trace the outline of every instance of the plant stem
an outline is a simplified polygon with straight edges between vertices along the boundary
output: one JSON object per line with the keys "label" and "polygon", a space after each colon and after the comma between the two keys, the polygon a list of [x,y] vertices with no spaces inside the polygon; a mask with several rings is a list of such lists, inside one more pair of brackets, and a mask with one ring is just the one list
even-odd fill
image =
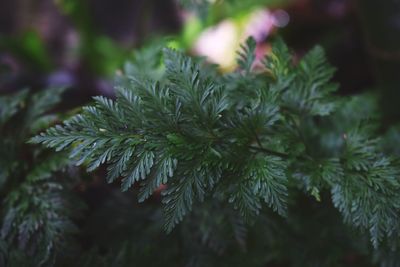
{"label": "plant stem", "polygon": [[272,155],[277,156],[282,158],[287,159],[290,157],[288,154],[284,153],[271,150],[264,148],[253,146],[249,146],[250,149],[253,149],[257,151]]}

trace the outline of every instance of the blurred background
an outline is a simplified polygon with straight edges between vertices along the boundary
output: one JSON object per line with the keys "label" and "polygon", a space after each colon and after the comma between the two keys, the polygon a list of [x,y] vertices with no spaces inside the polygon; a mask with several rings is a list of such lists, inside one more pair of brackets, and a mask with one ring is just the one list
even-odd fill
{"label": "blurred background", "polygon": [[[350,94],[378,86],[386,92],[387,101],[400,96],[399,90],[394,90],[399,81],[398,71],[400,56],[400,2],[395,0],[380,1],[379,5],[372,0],[182,0],[55,0],[0,0],[0,94],[24,88],[35,90],[52,85],[62,85],[70,88],[63,105],[69,108],[87,102],[92,95],[113,95],[112,78],[118,70],[134,53],[135,49],[149,43],[162,41],[171,46],[183,49],[193,54],[206,56],[211,62],[220,64],[222,72],[235,69],[235,52],[246,37],[252,35],[258,42],[258,51],[260,58],[269,51],[269,40],[275,35],[280,34],[299,57],[313,45],[320,44],[326,49],[330,62],[338,69],[335,78],[341,85],[340,93]],[[398,114],[385,104],[389,118],[396,118]]]}

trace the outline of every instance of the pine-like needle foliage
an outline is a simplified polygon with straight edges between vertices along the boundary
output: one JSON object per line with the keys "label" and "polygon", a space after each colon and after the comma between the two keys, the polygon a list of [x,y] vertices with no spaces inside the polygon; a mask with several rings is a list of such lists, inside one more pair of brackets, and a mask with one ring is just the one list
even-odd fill
{"label": "pine-like needle foliage", "polygon": [[322,47],[316,47],[304,56],[298,64],[293,64],[290,52],[281,40],[274,42],[272,54],[264,59],[264,70],[253,72],[255,42],[249,39],[239,54],[239,70],[233,73],[221,75],[200,61],[170,49],[163,49],[165,72],[157,82],[142,76],[129,76],[115,88],[117,96],[115,100],[95,96],[93,105],[84,107],[81,113],[33,138],[31,142],[42,143],[59,151],[68,148],[71,157],[91,171],[103,164],[107,164],[107,181],[112,182],[121,177],[122,190],[127,190],[136,183],[140,185],[139,200],[144,202],[160,185],[166,185],[167,189],[163,193],[165,229],[170,232],[198,203],[215,198],[232,204],[247,222],[253,222],[264,204],[282,216],[286,216],[290,190],[300,189],[320,200],[320,193],[325,190],[331,190],[333,203],[343,215],[345,221],[369,232],[374,246],[387,237],[398,237],[400,200],[399,165],[390,155],[384,154],[370,122],[357,121],[345,127],[337,127],[340,113],[346,104],[333,95],[338,86],[330,81],[335,70],[327,63]]}

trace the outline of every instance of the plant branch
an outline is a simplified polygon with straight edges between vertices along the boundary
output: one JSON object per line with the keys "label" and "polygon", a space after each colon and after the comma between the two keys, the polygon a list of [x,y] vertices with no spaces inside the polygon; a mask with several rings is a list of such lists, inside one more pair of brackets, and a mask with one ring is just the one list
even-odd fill
{"label": "plant branch", "polygon": [[287,158],[291,157],[288,154],[267,149],[265,148],[253,146],[249,146],[249,148],[257,151],[272,155],[287,159]]}

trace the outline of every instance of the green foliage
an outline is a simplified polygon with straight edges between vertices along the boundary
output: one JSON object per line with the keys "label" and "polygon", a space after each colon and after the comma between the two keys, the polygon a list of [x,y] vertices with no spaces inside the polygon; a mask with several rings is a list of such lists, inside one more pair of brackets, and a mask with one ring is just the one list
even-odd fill
{"label": "green foliage", "polygon": [[[299,187],[320,200],[320,191],[331,189],[333,203],[342,213],[345,221],[369,231],[375,247],[386,237],[397,236],[399,199],[398,163],[388,155],[384,155],[368,124],[354,124],[336,135],[342,142],[337,142],[336,147],[326,151],[323,142],[326,132],[318,132],[317,121],[335,120],[334,111],[342,105],[332,93],[338,88],[335,84],[329,83],[335,70],[327,64],[322,48],[318,47],[311,50],[297,65],[293,65],[287,48],[280,39],[274,44],[272,54],[265,59],[265,71],[268,75],[250,72],[254,59],[255,42],[249,39],[239,55],[240,69],[236,73],[220,76],[216,73],[209,75],[201,62],[169,49],[164,50],[165,73],[158,81],[132,76],[126,78],[131,82],[117,88],[117,100],[112,100],[101,97],[94,98],[95,104],[84,108],[82,113],[32,139],[33,143],[42,143],[57,150],[71,149],[70,156],[91,170],[104,163],[108,164],[108,182],[122,176],[122,189],[126,190],[137,182],[141,185],[141,202],[145,199],[160,185],[165,184],[168,188],[163,194],[165,228],[168,232],[191,211],[193,205],[219,194],[223,201],[228,201],[240,212],[246,221],[253,221],[256,215],[260,213],[262,200],[275,211],[285,216],[287,209],[288,187]],[[332,128],[328,131],[333,133],[339,129]]]}
{"label": "green foliage", "polygon": [[241,45],[241,49],[243,50],[238,52],[238,66],[248,74],[250,73],[255,59],[255,53],[254,53],[256,46],[256,41],[252,38],[248,38],[245,44]]}
{"label": "green foliage", "polygon": [[75,232],[75,227],[71,220],[80,209],[69,189],[72,183],[67,182],[66,175],[54,175],[57,171],[66,167],[69,161],[65,154],[52,155],[40,148],[34,148],[25,144],[29,136],[46,127],[55,120],[55,116],[45,114],[59,102],[62,89],[49,89],[33,94],[24,90],[13,95],[0,97],[0,171],[0,196],[4,200],[1,207],[1,243],[0,258],[2,266],[52,266],[58,253],[69,251],[69,235]]}
{"label": "green foliage", "polygon": [[5,210],[6,210],[2,227],[1,236],[8,242],[11,249],[9,259],[10,264],[14,263],[16,257],[33,257],[30,261],[33,266],[41,266],[52,265],[55,260],[55,256],[62,251],[66,252],[71,249],[68,242],[68,235],[76,232],[76,228],[70,220],[70,211],[76,210],[76,207],[72,207],[73,203],[66,195],[63,188],[59,183],[52,181],[47,181],[43,182],[29,182],[22,184],[7,197]]}

